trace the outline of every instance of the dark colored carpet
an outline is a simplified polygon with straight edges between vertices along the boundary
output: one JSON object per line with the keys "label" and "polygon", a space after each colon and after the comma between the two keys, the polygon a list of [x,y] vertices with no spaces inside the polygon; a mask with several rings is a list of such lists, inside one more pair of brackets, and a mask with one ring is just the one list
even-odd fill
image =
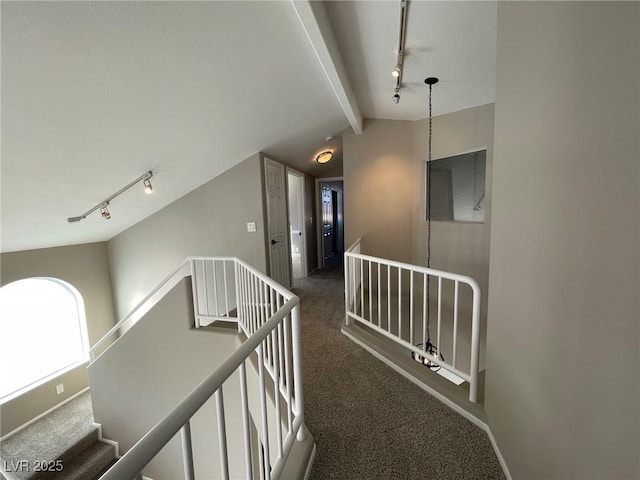
{"label": "dark colored carpet", "polygon": [[99,435],[97,426],[94,422],[90,395],[87,391],[2,442],[0,446],[0,468],[8,471],[17,480],[35,479],[40,480],[92,480],[97,478],[99,473],[115,460],[115,447],[98,440]]}
{"label": "dark colored carpet", "polygon": [[295,282],[293,291],[301,298],[304,384],[306,423],[317,443],[317,453],[310,479],[453,479],[501,479],[505,478],[487,435],[479,428],[398,374],[340,333],[340,328],[345,319],[344,305],[343,274],[339,265],[333,265],[323,272]]}

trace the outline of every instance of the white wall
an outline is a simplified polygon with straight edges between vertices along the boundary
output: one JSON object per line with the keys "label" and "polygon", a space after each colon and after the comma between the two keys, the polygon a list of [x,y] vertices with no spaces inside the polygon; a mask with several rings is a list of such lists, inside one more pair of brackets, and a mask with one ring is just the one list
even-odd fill
{"label": "white wall", "polygon": [[498,42],[489,307],[488,360],[485,401],[490,427],[515,479],[630,479],[639,477],[639,253],[639,205],[640,15],[638,2],[498,2]]}
{"label": "white wall", "polygon": [[[89,342],[91,346],[115,324],[106,243],[96,243],[0,254],[2,274],[1,283],[4,285],[20,279],[40,276],[57,278],[72,284],[82,295],[85,306]],[[86,365],[82,365],[2,405],[1,412],[0,436],[4,435],[60,403],[76,393],[87,387]],[[65,387],[64,394],[56,395],[55,386],[62,382]]]}
{"label": "white wall", "polygon": [[[265,225],[262,188],[263,180],[261,154],[256,154],[237,165],[112,239],[108,243],[109,255],[115,300],[118,318],[122,318],[150,291],[188,256],[236,256],[264,272],[268,269],[265,242]],[[247,222],[256,222],[257,232],[247,233]]]}

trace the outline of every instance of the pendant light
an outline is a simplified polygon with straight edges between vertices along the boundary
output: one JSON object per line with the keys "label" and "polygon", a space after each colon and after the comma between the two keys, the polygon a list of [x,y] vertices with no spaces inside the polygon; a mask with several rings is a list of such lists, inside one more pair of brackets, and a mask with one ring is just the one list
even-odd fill
{"label": "pendant light", "polygon": [[[431,175],[432,147],[432,86],[438,82],[438,78],[432,77],[425,79],[425,83],[429,86],[429,106],[428,129],[428,148],[427,171],[427,183],[426,187],[427,193],[427,256],[426,267],[430,269],[431,257]],[[421,343],[416,346],[424,351],[424,355],[422,355],[412,352],[412,358],[430,368],[432,371],[437,372],[441,368],[433,359],[444,361],[444,357],[438,350],[437,346],[431,343],[430,332],[430,276],[427,274],[426,299],[426,344]]]}

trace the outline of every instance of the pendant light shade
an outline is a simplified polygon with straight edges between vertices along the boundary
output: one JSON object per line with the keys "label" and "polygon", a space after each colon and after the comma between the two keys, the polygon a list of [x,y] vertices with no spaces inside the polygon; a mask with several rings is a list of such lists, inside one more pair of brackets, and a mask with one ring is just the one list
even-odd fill
{"label": "pendant light shade", "polygon": [[444,357],[439,353],[437,348],[429,341],[428,341],[425,349],[421,343],[416,346],[423,351],[424,351],[424,355],[421,355],[415,352],[412,352],[411,355],[414,360],[428,367],[435,372],[439,371],[441,367],[439,364],[434,362],[433,360],[437,360],[444,361]]}

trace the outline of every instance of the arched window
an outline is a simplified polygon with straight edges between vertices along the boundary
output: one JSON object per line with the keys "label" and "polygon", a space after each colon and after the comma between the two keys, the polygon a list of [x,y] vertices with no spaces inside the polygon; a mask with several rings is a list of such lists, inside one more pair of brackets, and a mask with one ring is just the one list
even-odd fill
{"label": "arched window", "polygon": [[0,371],[0,402],[13,398],[23,392],[38,385],[87,360],[89,351],[84,304],[80,293],[71,285],[66,282],[52,278],[31,278],[13,282],[0,288]]}

